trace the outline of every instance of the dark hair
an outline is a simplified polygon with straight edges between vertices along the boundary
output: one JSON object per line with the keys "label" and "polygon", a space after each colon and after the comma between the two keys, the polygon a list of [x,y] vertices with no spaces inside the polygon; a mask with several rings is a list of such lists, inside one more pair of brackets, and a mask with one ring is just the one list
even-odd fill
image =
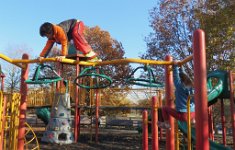
{"label": "dark hair", "polygon": [[46,34],[53,34],[54,33],[53,29],[53,25],[51,23],[47,22],[43,23],[40,27],[40,36],[44,37]]}

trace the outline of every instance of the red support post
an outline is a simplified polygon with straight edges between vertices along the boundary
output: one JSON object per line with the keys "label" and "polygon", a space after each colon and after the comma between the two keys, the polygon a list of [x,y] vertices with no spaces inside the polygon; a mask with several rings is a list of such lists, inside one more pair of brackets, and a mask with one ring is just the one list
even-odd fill
{"label": "red support post", "polygon": [[[78,94],[79,92],[78,86],[76,86],[75,89],[75,110],[74,121],[75,119],[74,124],[75,122],[74,129],[74,141],[77,142],[78,142],[78,138],[80,133],[80,108],[78,108],[79,102]],[[80,75],[79,74],[80,68],[78,64],[76,66],[76,76]]]}
{"label": "red support post", "polygon": [[[25,128],[26,115],[27,105],[27,92],[28,88],[26,82],[25,84],[25,80],[29,79],[28,78],[29,66],[28,64],[25,64],[26,69],[22,69],[21,74],[21,87],[20,85],[21,100],[19,109],[20,109],[19,119],[18,136],[18,150],[24,150],[24,144]],[[28,54],[23,54],[22,59],[29,59],[29,58]]]}
{"label": "red support post", "polygon": [[[61,92],[61,88],[63,84],[62,85],[62,81],[58,81],[60,82],[56,82],[56,91],[55,89],[56,93],[57,93]],[[55,64],[57,69],[56,71],[59,76],[61,76],[62,69],[61,71],[62,68],[60,63],[59,62]]]}
{"label": "red support post", "polygon": [[147,110],[144,110],[142,114],[143,119],[142,126],[143,131],[142,134],[143,134],[142,137],[143,137],[142,140],[142,149],[144,150],[148,150],[148,114]]}
{"label": "red support post", "polygon": [[[173,108],[174,108],[174,101],[173,97],[174,93],[173,88],[174,87],[173,82],[173,75],[169,65],[166,65],[165,68],[165,82],[166,102],[166,106]],[[175,134],[174,127],[174,119],[171,115],[169,118],[169,122],[171,127],[171,130],[166,130],[166,150],[174,150],[175,148],[175,139],[174,132]],[[173,60],[171,56],[167,55],[165,59],[167,61],[171,61]]]}
{"label": "red support post", "polygon": [[224,108],[224,101],[225,100],[221,99],[221,115],[222,129],[223,140],[223,144],[226,145],[226,132],[225,121]]}
{"label": "red support post", "polygon": [[208,117],[209,121],[208,119],[209,125],[209,137],[213,142],[214,140],[214,135],[213,120],[213,106],[210,106],[208,109]]}
{"label": "red support post", "polygon": [[[159,92],[159,108],[162,107],[162,94],[163,93]],[[158,129],[160,130],[159,133],[160,131],[159,136],[160,134],[159,140],[162,140],[163,135],[162,132],[162,128]]]}
{"label": "red support post", "polygon": [[234,104],[234,88],[233,84],[235,77],[234,79],[233,74],[231,70],[229,73],[229,80],[230,86],[229,84],[230,88],[230,102],[231,118],[232,127],[233,137],[233,149],[235,149],[235,119]]}
{"label": "red support post", "polygon": [[158,128],[157,124],[158,118],[158,104],[157,102],[158,100],[156,96],[155,96],[153,97],[152,98],[152,124],[151,122],[152,126],[152,150],[158,150],[158,145],[159,147],[158,140]]}
{"label": "red support post", "polygon": [[207,90],[207,80],[206,59],[206,51],[205,38],[205,34],[203,30],[199,29],[194,32],[193,36],[193,40],[194,68],[194,77],[195,97],[195,102],[196,122],[196,149],[199,150],[208,150],[209,148],[209,142],[208,137],[209,139],[208,126],[208,111]]}

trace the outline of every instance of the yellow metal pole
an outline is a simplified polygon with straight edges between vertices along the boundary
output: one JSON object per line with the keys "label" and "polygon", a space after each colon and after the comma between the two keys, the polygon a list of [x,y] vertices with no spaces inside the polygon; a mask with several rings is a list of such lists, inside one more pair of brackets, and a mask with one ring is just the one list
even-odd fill
{"label": "yellow metal pole", "polygon": [[190,108],[190,101],[191,97],[189,96],[188,95],[187,104],[187,130],[188,134],[187,132],[188,138],[188,150],[191,150],[191,123]]}
{"label": "yellow metal pole", "polygon": [[[0,128],[3,129],[5,129],[1,126],[3,126],[3,121],[4,113],[2,112],[4,112],[3,108],[4,110],[3,104],[4,106],[4,100],[3,93],[4,92],[0,91]],[[2,150],[3,140],[3,134],[4,130],[1,130],[0,133],[0,150]]]}
{"label": "yellow metal pole", "polygon": [[179,133],[178,126],[178,122],[176,119],[175,124],[175,140],[176,138],[175,150],[179,150]]}
{"label": "yellow metal pole", "polygon": [[1,58],[6,61],[10,63],[13,63],[11,58],[8,57],[2,54],[0,54],[0,58]]}
{"label": "yellow metal pole", "polygon": [[[76,64],[88,66],[99,66],[108,65],[119,64],[136,63],[146,64],[153,65],[171,65],[174,63],[171,61],[162,61],[152,60],[138,59],[132,58],[122,59],[118,59],[109,61],[97,62],[93,62],[81,61],[70,59],[65,58],[63,59],[62,59],[61,63]],[[57,62],[57,60],[55,57],[51,58],[45,58],[40,61],[37,59],[28,60],[18,59],[12,59],[2,54],[0,54],[0,58],[1,58],[8,62],[16,65],[20,65],[20,63],[24,64],[29,63],[36,63],[53,62]],[[21,67],[23,67],[22,65]]]}
{"label": "yellow metal pole", "polygon": [[[172,65],[173,63],[173,61],[169,61],[161,60],[160,61],[156,60],[154,60],[137,59],[133,58],[119,59],[109,61],[97,62],[92,62],[82,61],[65,58],[63,59],[62,59],[61,63],[64,63],[76,65],[77,64],[87,66],[99,66],[108,65],[121,64],[136,63],[152,65]],[[4,59],[4,60],[17,66],[21,68],[25,68],[23,64],[32,63],[36,63],[53,62],[57,62],[57,60],[55,57],[51,58],[45,58],[40,61],[37,59],[28,60],[18,59],[12,59],[6,56],[7,55],[0,54],[0,58]],[[180,66],[181,65],[193,59],[193,55],[191,55],[180,61],[179,62]]]}
{"label": "yellow metal pole", "polygon": [[0,58],[1,58],[6,61],[17,66],[21,68],[25,68],[24,67],[22,64],[15,63],[12,61],[14,60],[2,54],[0,54]]}

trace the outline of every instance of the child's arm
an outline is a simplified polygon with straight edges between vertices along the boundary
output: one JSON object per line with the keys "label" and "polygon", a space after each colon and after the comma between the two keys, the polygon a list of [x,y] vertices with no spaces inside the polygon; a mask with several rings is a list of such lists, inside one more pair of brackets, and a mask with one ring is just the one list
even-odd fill
{"label": "child's arm", "polygon": [[174,84],[176,87],[180,85],[181,84],[181,80],[179,74],[179,69],[178,65],[174,64],[173,67],[173,76]]}
{"label": "child's arm", "polygon": [[47,57],[47,56],[53,45],[55,41],[53,40],[48,40],[45,46],[40,54],[40,57]]}

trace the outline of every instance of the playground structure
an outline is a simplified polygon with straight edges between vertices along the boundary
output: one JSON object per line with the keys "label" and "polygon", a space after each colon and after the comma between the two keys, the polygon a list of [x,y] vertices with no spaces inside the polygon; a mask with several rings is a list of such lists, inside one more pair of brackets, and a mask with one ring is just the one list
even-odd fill
{"label": "playground structure", "polygon": [[[195,87],[196,117],[196,135],[192,136],[196,144],[196,149],[204,150],[209,149],[210,145],[208,140],[204,140],[209,138],[208,110],[207,91],[207,75],[206,70],[205,47],[205,36],[203,30],[196,30],[194,34],[194,39],[193,43],[194,49],[194,56],[190,56],[179,62],[181,65],[193,59],[194,63],[195,83]],[[76,73],[78,77],[79,75],[80,65],[85,66],[97,66],[117,64],[135,63],[139,63],[147,65],[165,65],[166,72],[165,73],[166,79],[165,83],[166,101],[166,105],[173,107],[173,90],[172,75],[169,68],[173,63],[171,56],[166,56],[166,60],[164,61],[143,60],[137,59],[127,59],[117,60],[102,62],[95,62],[93,63],[80,61],[78,56],[75,60],[69,59],[63,59],[62,63],[72,64],[76,66]],[[27,92],[27,85],[25,82],[28,78],[28,73],[29,63],[35,63],[39,60],[29,60],[27,55],[25,53],[22,60],[13,60],[1,54],[0,55],[1,58],[9,62],[22,68],[21,93],[22,94],[20,103],[18,139],[17,144],[17,149],[22,150],[24,149],[24,141],[25,125],[24,125],[26,116],[25,112],[27,108],[26,98]],[[74,141],[77,142],[80,131],[80,112],[78,94],[78,86],[76,86],[75,99],[75,112],[74,137]],[[173,118],[170,118],[170,123],[172,130],[166,133],[166,150],[175,149],[174,124]],[[232,72],[229,73],[230,81],[230,91],[231,109],[231,113],[232,127],[233,131],[235,126],[234,121],[234,94],[233,88],[234,76]],[[153,127],[152,131],[153,137],[153,149],[158,149],[158,143],[157,139],[158,131],[156,123],[157,120],[156,115],[153,119]],[[98,96],[98,91],[96,94],[96,135],[98,135],[98,120],[99,116],[98,111],[99,107]],[[42,62],[56,62],[56,58],[45,58]],[[155,114],[158,106],[153,102],[153,114]],[[233,134],[233,141],[235,141],[235,136],[234,131]],[[187,128],[183,125],[182,130]],[[146,137],[146,131],[145,133],[144,137]],[[144,120],[143,123],[147,123]],[[130,80],[133,82],[133,79]],[[215,102],[214,100],[211,101]]]}
{"label": "playground structure", "polygon": [[[19,119],[19,108],[21,96],[19,93],[8,94],[4,94],[1,90],[0,93],[0,104],[1,102],[0,109],[0,124],[1,128],[0,141],[0,145],[1,149],[8,149],[17,150],[17,146],[18,142],[17,138],[19,133],[18,131]],[[39,143],[37,139],[37,137],[32,128],[25,122],[24,121],[25,126],[24,141],[25,142],[24,147],[26,149],[39,149]],[[34,145],[32,148],[32,144]]]}

